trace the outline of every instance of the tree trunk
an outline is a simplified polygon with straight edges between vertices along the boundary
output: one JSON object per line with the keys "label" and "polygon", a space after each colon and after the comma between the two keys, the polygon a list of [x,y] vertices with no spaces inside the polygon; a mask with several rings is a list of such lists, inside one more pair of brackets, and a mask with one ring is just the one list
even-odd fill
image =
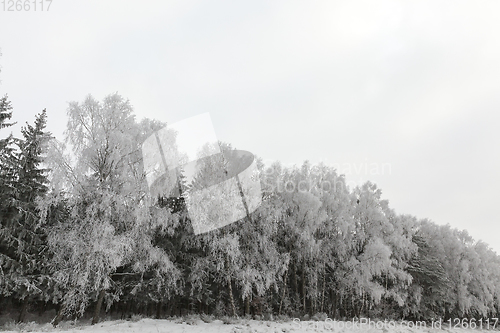
{"label": "tree trunk", "polygon": [[322,292],[321,307],[321,311],[323,314],[324,310],[324,301],[325,297],[326,281],[326,270],[324,266],[323,273],[323,281]]}
{"label": "tree trunk", "polygon": [[298,287],[297,276],[296,271],[294,266],[292,271],[293,273],[293,295],[295,298],[298,292]]}
{"label": "tree trunk", "polygon": [[250,297],[248,297],[246,298],[245,307],[245,315],[249,315],[250,313]]}
{"label": "tree trunk", "polygon": [[281,299],[279,309],[279,313],[277,314],[281,315],[282,307],[286,291],[287,285],[287,272],[285,272],[284,282],[283,291]]}
{"label": "tree trunk", "polygon": [[162,306],[163,305],[162,302],[158,302],[156,305],[156,319],[160,319],[161,318],[161,314]]}
{"label": "tree trunk", "polygon": [[97,324],[99,321],[100,311],[101,313],[101,308],[105,294],[105,290],[103,289],[102,289],[99,294],[96,306],[93,317],[92,321],[92,325]]}
{"label": "tree trunk", "polygon": [[302,289],[303,303],[303,307],[304,315],[306,312],[306,300],[305,283],[305,267],[303,267],[302,274]]}
{"label": "tree trunk", "polygon": [[29,297],[25,297],[24,301],[23,299],[23,304],[21,310],[19,314],[18,321],[20,323],[25,321],[26,314],[27,314],[30,302],[30,301]]}
{"label": "tree trunk", "polygon": [[312,315],[316,313],[317,313],[318,305],[318,296],[319,290],[318,292],[319,284],[319,275],[317,267],[316,269],[316,273],[314,289],[314,295],[311,306],[312,311],[311,312]]}
{"label": "tree trunk", "polygon": [[[333,319],[338,319],[337,314],[337,307],[338,309],[337,302],[337,294],[335,293],[333,293],[333,297],[331,296],[329,298],[332,304],[333,305],[332,310]],[[331,292],[329,293],[331,294]]]}
{"label": "tree trunk", "polygon": [[126,307],[125,314],[126,312],[126,318],[131,318],[131,303],[132,302],[128,301]]}
{"label": "tree trunk", "polygon": [[52,321],[52,325],[55,327],[57,327],[57,326],[63,318],[65,309],[65,306],[63,302],[60,306],[60,307],[56,316]]}
{"label": "tree trunk", "polygon": [[233,317],[236,317],[236,311],[234,299],[232,289],[232,284],[231,279],[229,276],[228,281],[229,291],[231,307],[232,307]]}

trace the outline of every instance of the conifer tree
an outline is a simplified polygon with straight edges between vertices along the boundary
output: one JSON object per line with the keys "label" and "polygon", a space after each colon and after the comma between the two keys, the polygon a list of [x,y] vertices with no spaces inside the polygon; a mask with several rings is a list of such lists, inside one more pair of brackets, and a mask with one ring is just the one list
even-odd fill
{"label": "conifer tree", "polygon": [[17,236],[18,240],[18,250],[21,256],[20,261],[24,271],[23,275],[31,285],[24,285],[20,292],[20,297],[23,301],[23,306],[18,320],[23,322],[31,300],[35,294],[39,296],[43,293],[40,285],[48,279],[46,269],[46,234],[40,223],[39,211],[37,207],[37,199],[41,198],[46,194],[48,187],[47,170],[43,168],[44,154],[48,142],[51,138],[51,134],[45,131],[47,120],[46,109],[37,115],[33,126],[28,124],[21,129],[23,138],[18,141],[19,151],[18,191],[16,201],[19,214],[19,222],[22,228]]}
{"label": "conifer tree", "polygon": [[8,279],[10,283],[9,287],[15,298],[22,301],[23,305],[18,320],[23,322],[31,300],[36,296],[41,297],[43,292],[41,286],[47,279],[47,273],[44,268],[46,263],[46,234],[40,223],[39,211],[37,207],[37,200],[45,195],[47,188],[47,179],[46,170],[42,168],[44,149],[51,134],[45,131],[46,123],[46,110],[36,116],[34,125],[27,124],[21,130],[23,138],[14,141],[19,148],[13,153],[16,164],[15,168],[14,193],[11,197],[12,201],[12,207],[14,214],[9,222],[4,224],[0,230],[5,253],[11,260]]}
{"label": "conifer tree", "polygon": [[[15,158],[13,144],[14,141],[12,133],[5,138],[0,139],[0,231],[0,294],[7,295],[11,295],[11,286],[9,277],[11,271],[15,265],[15,260],[14,255],[10,253],[7,240],[2,235],[1,230],[6,230],[12,225],[12,221],[16,213],[14,201],[16,192],[15,188],[16,184],[16,173],[17,163]],[[12,106],[6,95],[0,99],[0,130],[13,125],[14,124],[6,122],[12,118]]]}

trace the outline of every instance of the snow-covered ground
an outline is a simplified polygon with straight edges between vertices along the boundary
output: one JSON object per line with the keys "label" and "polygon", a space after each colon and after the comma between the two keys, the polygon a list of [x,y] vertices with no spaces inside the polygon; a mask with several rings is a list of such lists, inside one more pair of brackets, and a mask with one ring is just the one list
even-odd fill
{"label": "snow-covered ground", "polygon": [[199,319],[189,319],[185,321],[182,319],[168,320],[142,319],[136,322],[120,320],[107,321],[91,326],[80,326],[71,322],[63,322],[59,327],[54,329],[50,324],[41,325],[29,324],[14,328],[10,332],[28,331],[33,332],[87,332],[91,333],[118,332],[159,333],[193,333],[197,332],[206,333],[269,333],[314,332],[372,332],[397,333],[440,332],[444,331],[465,333],[470,332],[493,331],[492,327],[488,330],[471,329],[459,326],[450,328],[448,323],[441,323],[441,329],[437,323],[435,326],[421,322],[384,322],[380,321],[362,322],[316,321],[301,321],[297,320],[286,322],[279,322],[248,320],[236,320],[230,324],[225,324],[220,320],[215,320],[207,324]]}

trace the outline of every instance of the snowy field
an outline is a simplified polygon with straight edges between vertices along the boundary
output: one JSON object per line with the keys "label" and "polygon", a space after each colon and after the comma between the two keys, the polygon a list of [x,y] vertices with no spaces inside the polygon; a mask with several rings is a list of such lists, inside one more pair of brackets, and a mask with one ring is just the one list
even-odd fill
{"label": "snowy field", "polygon": [[3,327],[3,329],[11,329],[3,332],[89,332],[93,333],[116,332],[163,333],[193,333],[197,332],[210,333],[267,333],[310,332],[373,332],[394,333],[443,332],[474,332],[499,331],[493,327],[480,329],[465,328],[460,325],[452,327],[447,323],[442,323],[440,329],[437,323],[435,328],[430,323],[416,322],[380,322],[372,321],[371,323],[363,322],[315,321],[301,321],[297,320],[286,322],[278,322],[237,319],[232,323],[224,323],[220,320],[215,320],[209,323],[204,322],[199,319],[188,319],[166,320],[144,319],[135,322],[122,320],[107,321],[94,325],[83,325],[69,321],[61,323],[58,328],[54,328],[49,324],[39,325],[32,323],[9,327]]}

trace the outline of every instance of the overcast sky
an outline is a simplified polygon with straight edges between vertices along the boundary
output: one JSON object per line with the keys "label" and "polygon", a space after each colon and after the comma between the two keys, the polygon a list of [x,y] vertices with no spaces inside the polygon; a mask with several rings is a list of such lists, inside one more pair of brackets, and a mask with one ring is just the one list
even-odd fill
{"label": "overcast sky", "polygon": [[500,2],[496,1],[237,1],[183,1],[53,0],[49,10],[8,12],[0,5],[0,94],[8,94],[14,106],[15,134],[26,121],[32,122],[36,113],[47,107],[49,128],[57,138],[63,139],[68,101],[83,101],[88,93],[101,100],[108,94],[116,92],[130,100],[138,118],[149,117],[171,123],[209,111],[218,138],[253,153],[267,161],[278,160],[288,165],[300,164],[305,160],[338,166],[353,186],[370,179],[382,189],[383,196],[398,213],[406,213],[468,231],[474,238],[484,240],[500,254],[500,130]]}

